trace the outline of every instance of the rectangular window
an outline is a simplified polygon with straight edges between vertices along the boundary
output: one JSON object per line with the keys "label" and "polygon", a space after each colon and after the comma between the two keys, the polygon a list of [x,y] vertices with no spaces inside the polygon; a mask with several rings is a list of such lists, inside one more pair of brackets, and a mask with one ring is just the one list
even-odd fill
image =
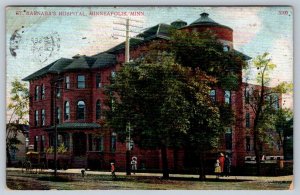
{"label": "rectangular window", "polygon": [[100,137],[95,137],[94,141],[95,145],[95,151],[103,151],[103,137],[102,136]]}
{"label": "rectangular window", "polygon": [[83,75],[78,75],[77,80],[77,87],[80,88],[85,88],[85,76]]}
{"label": "rectangular window", "polygon": [[87,150],[92,151],[93,151],[93,141],[92,143],[93,138],[92,134],[88,134],[88,143],[89,149]]}
{"label": "rectangular window", "polygon": [[45,137],[43,136],[41,136],[40,145],[40,151],[43,152],[44,152],[44,148],[45,144],[44,146],[45,142]]}
{"label": "rectangular window", "polygon": [[117,140],[116,135],[114,132],[111,137],[111,152],[115,152],[116,150],[116,142]]}
{"label": "rectangular window", "polygon": [[246,139],[246,151],[250,151],[250,136],[247,136]]}
{"label": "rectangular window", "polygon": [[225,104],[230,104],[231,102],[231,91],[226,90],[225,92],[224,90],[224,94]]}
{"label": "rectangular window", "polygon": [[41,98],[44,99],[45,99],[45,85],[42,85],[41,90]]}
{"label": "rectangular window", "polygon": [[35,100],[38,100],[39,98],[39,86],[36,86],[35,89]]}
{"label": "rectangular window", "polygon": [[250,128],[250,113],[246,113],[246,127],[249,128]]}
{"label": "rectangular window", "polygon": [[39,125],[39,121],[38,118],[39,120],[39,115],[38,110],[35,110],[35,114],[34,121],[35,121],[34,125],[37,126]]}
{"label": "rectangular window", "polygon": [[112,70],[111,73],[111,78],[115,78],[116,74],[115,70]]}
{"label": "rectangular window", "polygon": [[56,96],[58,99],[61,95],[61,92],[60,85],[58,83],[56,90]]}
{"label": "rectangular window", "polygon": [[96,88],[101,88],[101,74],[100,73],[96,75]]}
{"label": "rectangular window", "polygon": [[38,150],[38,136],[35,136],[34,139],[34,151],[37,152]]}
{"label": "rectangular window", "polygon": [[245,91],[245,103],[248,104],[249,104],[250,100],[250,93],[248,88],[246,88]]}
{"label": "rectangular window", "polygon": [[71,77],[67,76],[65,78],[65,87],[66,89],[70,89],[70,78]]}
{"label": "rectangular window", "polygon": [[45,111],[43,108],[41,111],[41,120],[42,126],[45,126]]}
{"label": "rectangular window", "polygon": [[279,109],[279,99],[278,95],[273,95],[272,99],[273,107],[276,111],[277,110]]}
{"label": "rectangular window", "polygon": [[48,138],[49,140],[49,146],[54,146],[54,140],[55,142],[54,135],[55,134],[50,133]]}
{"label": "rectangular window", "polygon": [[212,89],[211,91],[210,89],[210,97],[213,102],[217,101],[216,100],[216,90]]}
{"label": "rectangular window", "polygon": [[61,146],[59,145],[63,144],[63,138],[62,134],[58,134],[57,137],[57,146]]}
{"label": "rectangular window", "polygon": [[227,128],[225,135],[225,138],[226,150],[232,150],[232,129],[231,128]]}

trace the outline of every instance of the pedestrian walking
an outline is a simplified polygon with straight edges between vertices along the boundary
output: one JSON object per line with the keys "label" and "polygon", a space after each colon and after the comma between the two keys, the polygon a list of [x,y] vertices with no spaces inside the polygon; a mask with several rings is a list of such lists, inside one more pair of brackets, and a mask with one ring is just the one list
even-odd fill
{"label": "pedestrian walking", "polygon": [[223,153],[220,153],[219,158],[218,158],[221,169],[221,176],[223,176],[224,170],[225,158]]}
{"label": "pedestrian walking", "polygon": [[116,179],[115,169],[115,165],[112,161],[111,164],[111,171],[112,179]]}
{"label": "pedestrian walking", "polygon": [[228,155],[226,153],[225,158],[224,169],[224,173],[226,177],[229,177],[231,170],[231,161]]}
{"label": "pedestrian walking", "polygon": [[219,179],[221,173],[221,169],[219,160],[217,158],[215,165],[215,170],[214,171],[216,175],[216,179]]}
{"label": "pedestrian walking", "polygon": [[137,157],[134,156],[133,158],[132,156],[131,167],[133,174],[135,174],[137,170]]}

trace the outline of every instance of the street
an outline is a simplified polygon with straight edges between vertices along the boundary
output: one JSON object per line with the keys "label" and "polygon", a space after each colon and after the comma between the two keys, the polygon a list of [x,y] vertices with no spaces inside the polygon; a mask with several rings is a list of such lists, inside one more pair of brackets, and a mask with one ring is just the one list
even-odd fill
{"label": "street", "polygon": [[55,179],[52,175],[53,170],[46,170],[39,174],[31,173],[22,173],[21,169],[9,168],[7,170],[7,187],[13,190],[49,190],[53,189],[62,190],[289,190],[293,176],[266,177],[248,176],[236,176],[222,177],[218,179],[213,175],[208,175],[206,181],[202,182],[198,180],[199,175],[170,174],[170,178],[165,180],[161,178],[162,174],[158,173],[136,173],[135,175],[127,176],[125,172],[117,172],[117,179],[113,180],[109,172],[91,171],[86,171],[85,177],[82,177],[80,169],[69,169],[65,171],[58,171],[58,178]]}

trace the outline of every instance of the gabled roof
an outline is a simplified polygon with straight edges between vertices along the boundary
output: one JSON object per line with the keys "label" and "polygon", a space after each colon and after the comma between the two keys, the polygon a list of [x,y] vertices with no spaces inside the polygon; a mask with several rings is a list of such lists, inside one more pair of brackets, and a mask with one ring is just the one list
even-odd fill
{"label": "gabled roof", "polygon": [[[133,47],[149,41],[152,40],[159,38],[168,40],[169,38],[169,36],[170,30],[176,28],[172,26],[167,24],[161,23],[159,24],[158,24],[149,28],[143,32],[137,35],[137,37],[141,37],[142,39],[143,40],[131,38],[130,41],[130,47]],[[121,50],[124,50],[125,46],[125,42],[123,42],[118,45],[106,51],[108,53],[115,53]]]}
{"label": "gabled roof", "polygon": [[72,59],[62,58],[58,60],[49,68],[48,73],[59,73],[63,71],[65,67],[66,67],[70,64],[71,64],[73,60]]}
{"label": "gabled roof", "polygon": [[116,64],[116,59],[115,55],[106,53],[101,53],[95,55],[91,57],[85,56],[77,56],[73,58],[75,59],[59,58],[61,59],[55,61],[43,68],[24,78],[23,81],[29,81],[40,77],[49,73],[58,73],[64,72],[70,70],[78,70],[85,69],[102,68],[112,66]]}
{"label": "gabled roof", "polygon": [[64,68],[64,70],[79,69],[90,69],[95,61],[96,61],[96,59],[91,57],[83,56],[81,56],[78,58],[73,59],[73,62]]}
{"label": "gabled roof", "polygon": [[45,75],[55,62],[59,61],[57,60],[48,65],[37,71],[22,79],[24,81],[29,81],[38,77]]}
{"label": "gabled roof", "polygon": [[96,59],[96,60],[93,65],[92,68],[103,68],[115,65],[117,63],[116,58],[116,56],[112,54],[104,53],[100,53],[98,54],[97,54],[91,57],[97,58]]}

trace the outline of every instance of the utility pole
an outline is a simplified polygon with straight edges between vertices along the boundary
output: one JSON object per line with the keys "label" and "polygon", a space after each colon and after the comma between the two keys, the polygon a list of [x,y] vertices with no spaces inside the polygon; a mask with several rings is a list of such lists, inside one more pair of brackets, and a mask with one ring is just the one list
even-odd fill
{"label": "utility pole", "polygon": [[57,90],[61,89],[60,88],[59,82],[63,80],[63,78],[57,78],[54,82],[54,88],[53,92],[54,96],[53,99],[54,97],[54,175],[56,178],[57,174],[57,168],[58,170],[57,161],[57,150],[58,144],[57,146],[58,141],[57,124],[57,119],[58,115],[57,110]]}
{"label": "utility pole", "polygon": [[54,94],[53,92],[54,96],[54,139],[55,137],[54,142],[54,175],[56,178],[57,174],[57,136],[58,138],[57,133],[57,120],[56,122],[57,118],[56,119],[57,115],[56,102],[57,94],[57,81],[55,81],[54,86]]}
{"label": "utility pole", "polygon": [[[125,24],[123,23],[114,22],[114,24],[125,26],[125,30],[124,28],[122,29],[114,28],[114,30],[119,31],[125,31],[125,36],[120,34],[113,34],[112,37],[117,39],[119,37],[125,37],[125,64],[129,62],[130,60],[130,39],[134,39],[143,40],[143,38],[135,36],[133,37],[130,36],[130,33],[134,33],[138,34],[142,33],[129,28],[139,28],[141,29],[143,27],[136,25],[130,23],[133,22],[141,23],[141,21],[127,18],[117,17],[115,18],[117,18],[125,20]],[[131,166],[130,161],[131,151],[130,153],[131,147],[131,131],[130,122],[128,122],[128,126],[126,128],[126,133],[128,130],[128,135],[126,139],[126,175],[131,175]]]}
{"label": "utility pole", "polygon": [[127,146],[126,151],[126,175],[131,175],[130,157],[131,156],[130,152],[131,148],[131,130],[130,123],[129,121],[127,129],[128,133],[128,136],[126,140],[127,141],[126,146]]}
{"label": "utility pole", "polygon": [[120,34],[113,34],[112,37],[117,39],[119,37],[125,37],[125,63],[128,63],[130,60],[130,39],[136,39],[143,40],[143,38],[134,36],[133,38],[132,36],[131,38],[130,33],[134,33],[139,34],[140,32],[130,29],[131,28],[143,28],[140,26],[131,24],[130,22],[140,22],[141,24],[141,21],[127,18],[117,17],[115,18],[117,18],[125,20],[125,24],[123,23],[114,22],[114,24],[121,25],[121,26],[125,26],[125,30],[123,29],[114,28],[114,30],[121,31],[125,32],[125,36]]}
{"label": "utility pole", "polygon": [[130,43],[129,40],[130,42],[129,35],[129,19],[126,19],[126,34],[125,49],[125,63],[128,63],[130,58],[129,50],[130,46],[129,48]]}

